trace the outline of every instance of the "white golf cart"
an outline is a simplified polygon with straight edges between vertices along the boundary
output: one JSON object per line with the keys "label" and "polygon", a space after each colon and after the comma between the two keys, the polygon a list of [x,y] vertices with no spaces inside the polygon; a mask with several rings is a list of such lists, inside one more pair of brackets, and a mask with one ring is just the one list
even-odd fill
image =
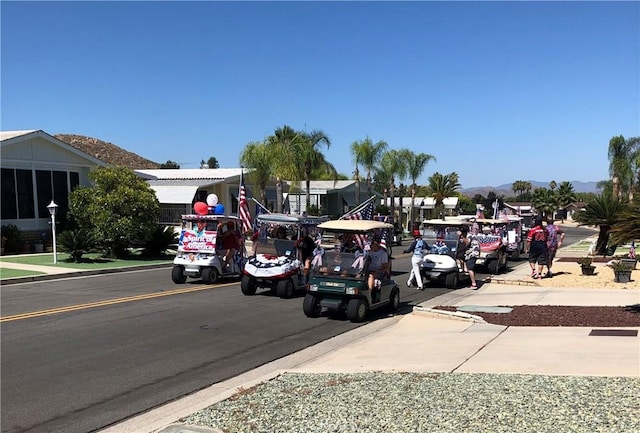
{"label": "white golf cart", "polygon": [[244,295],[250,296],[255,294],[258,288],[268,288],[282,298],[292,298],[297,290],[306,289],[306,282],[303,273],[304,264],[297,243],[299,239],[308,234],[311,238],[315,238],[317,225],[328,219],[324,217],[302,216],[270,213],[257,215],[257,224],[260,235],[254,242],[258,242],[256,254],[248,259],[244,267],[241,283],[241,290]]}
{"label": "white golf cart", "polygon": [[[242,223],[238,218],[233,216],[188,214],[182,216],[182,228],[179,240],[177,252],[172,270],[172,279],[175,284],[184,284],[188,278],[200,278],[206,284],[215,283],[220,277],[240,277],[246,260],[246,253],[243,242],[228,264],[224,263],[226,251],[222,249],[222,244],[221,240],[229,228],[229,222],[233,223],[234,227],[241,231]],[[199,232],[197,222],[204,221],[203,230]]]}
{"label": "white golf cart", "polygon": [[465,282],[469,280],[469,276],[458,263],[455,258],[457,248],[458,236],[457,232],[462,228],[469,231],[470,223],[462,219],[453,219],[436,219],[424,220],[422,224],[423,227],[422,232],[423,238],[430,247],[429,252],[424,256],[420,265],[421,275],[424,280],[434,282],[443,282],[448,289],[454,289],[458,288]]}
{"label": "white golf cart", "polygon": [[[303,311],[307,317],[315,318],[321,315],[323,309],[340,312],[346,312],[347,319],[353,322],[365,321],[370,310],[388,308],[392,313],[399,307],[400,299],[399,289],[396,283],[390,278],[375,281],[376,286],[373,291],[369,290],[368,281],[370,259],[367,255],[366,242],[375,237],[387,240],[393,236],[393,225],[379,221],[365,220],[333,220],[322,223],[317,227],[323,231],[323,237],[326,241],[323,245],[325,252],[322,256],[322,260],[313,267],[309,288],[303,303]],[[349,244],[355,236],[363,247],[354,252]],[[389,256],[389,275],[391,272],[391,260]]]}

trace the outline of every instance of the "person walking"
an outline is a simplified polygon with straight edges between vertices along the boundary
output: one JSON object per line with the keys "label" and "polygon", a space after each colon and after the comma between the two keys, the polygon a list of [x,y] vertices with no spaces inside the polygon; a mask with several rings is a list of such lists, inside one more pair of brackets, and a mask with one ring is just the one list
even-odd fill
{"label": "person walking", "polygon": [[553,276],[552,269],[551,269],[556,255],[557,249],[561,247],[565,238],[565,234],[561,227],[555,224],[554,223],[553,219],[549,219],[546,226],[547,236],[547,249],[548,253],[547,262],[547,272],[546,276],[550,278]]}
{"label": "person walking", "polygon": [[480,254],[480,247],[479,242],[476,235],[473,231],[467,235],[467,248],[464,255],[464,271],[468,273],[470,280],[470,289],[477,289],[477,285],[475,277],[475,271],[476,261]]}
{"label": "person walking", "polygon": [[535,224],[533,228],[529,230],[525,245],[525,253],[529,253],[529,257],[528,261],[531,268],[531,274],[533,279],[541,279],[543,267],[547,265],[548,261],[548,253],[547,242],[548,232],[543,226],[543,218],[539,215],[535,220]]}
{"label": "person walking", "polygon": [[411,258],[412,268],[407,283],[408,288],[412,286],[415,278],[417,290],[423,290],[424,287],[420,271],[420,264],[426,251],[428,251],[428,246],[419,233],[414,233],[414,239],[407,249],[404,250],[404,253],[413,253]]}

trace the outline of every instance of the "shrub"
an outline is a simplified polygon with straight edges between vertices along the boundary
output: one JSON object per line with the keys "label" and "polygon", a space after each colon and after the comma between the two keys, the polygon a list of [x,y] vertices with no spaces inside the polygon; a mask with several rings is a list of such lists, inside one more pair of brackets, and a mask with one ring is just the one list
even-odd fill
{"label": "shrub", "polygon": [[79,263],[83,255],[93,250],[97,242],[96,236],[92,231],[85,229],[77,229],[73,230],[68,230],[63,232],[58,235],[57,243],[62,251],[69,253],[71,258],[74,262]]}
{"label": "shrub", "polygon": [[577,260],[577,263],[582,266],[591,266],[593,260],[592,257],[586,256],[584,257],[582,257]]}
{"label": "shrub", "polygon": [[144,231],[139,242],[143,249],[141,255],[148,257],[161,256],[169,248],[178,243],[178,236],[173,227],[155,225]]}
{"label": "shrub", "polygon": [[2,245],[5,249],[6,253],[14,252],[18,252],[20,247],[22,235],[20,229],[14,224],[7,225],[3,225],[0,229],[0,236],[2,240]]}

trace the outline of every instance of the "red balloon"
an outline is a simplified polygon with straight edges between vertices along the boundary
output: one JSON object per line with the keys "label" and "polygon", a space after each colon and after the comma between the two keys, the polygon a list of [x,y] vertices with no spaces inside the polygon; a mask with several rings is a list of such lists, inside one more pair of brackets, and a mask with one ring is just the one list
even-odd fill
{"label": "red balloon", "polygon": [[197,214],[200,215],[204,215],[208,214],[208,205],[204,202],[196,202],[194,205],[194,209]]}

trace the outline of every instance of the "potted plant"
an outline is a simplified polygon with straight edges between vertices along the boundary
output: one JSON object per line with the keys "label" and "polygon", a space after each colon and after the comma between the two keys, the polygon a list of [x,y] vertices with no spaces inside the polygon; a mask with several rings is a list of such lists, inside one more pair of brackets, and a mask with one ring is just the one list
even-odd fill
{"label": "potted plant", "polygon": [[633,269],[630,265],[626,263],[621,260],[613,260],[606,264],[614,271],[615,282],[619,282],[624,283],[630,282],[631,278],[632,269]]}
{"label": "potted plant", "polygon": [[0,229],[1,236],[2,240],[2,247],[5,247],[3,252],[10,253],[16,253],[20,251],[20,246],[22,243],[22,234],[19,228],[14,224],[10,224],[6,225],[3,225]]}
{"label": "potted plant", "polygon": [[44,246],[46,238],[46,232],[41,232],[39,237],[38,239],[34,241],[33,248],[34,248],[34,252],[38,253],[42,253],[44,250]]}
{"label": "potted plant", "polygon": [[582,273],[584,275],[593,275],[595,272],[595,266],[592,265],[593,259],[593,258],[589,256],[585,256],[578,259],[577,262],[581,267]]}

